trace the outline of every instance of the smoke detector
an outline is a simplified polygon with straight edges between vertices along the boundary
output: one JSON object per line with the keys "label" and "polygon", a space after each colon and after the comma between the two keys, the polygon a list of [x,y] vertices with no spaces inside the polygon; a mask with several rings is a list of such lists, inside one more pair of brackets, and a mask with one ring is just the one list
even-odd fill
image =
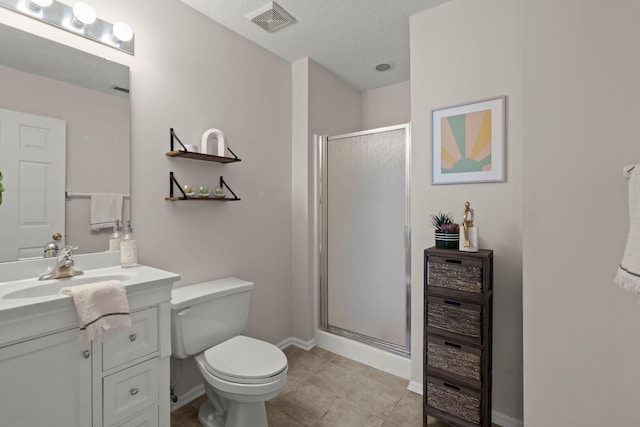
{"label": "smoke detector", "polygon": [[247,18],[266,31],[270,33],[294,22],[296,20],[275,2],[271,2],[266,5],[252,12],[246,16]]}

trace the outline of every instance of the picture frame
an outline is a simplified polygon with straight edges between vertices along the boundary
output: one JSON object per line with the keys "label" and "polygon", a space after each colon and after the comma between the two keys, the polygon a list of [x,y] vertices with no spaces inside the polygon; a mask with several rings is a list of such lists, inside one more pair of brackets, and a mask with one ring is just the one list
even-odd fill
{"label": "picture frame", "polygon": [[465,104],[432,110],[432,185],[447,184],[501,182],[505,181],[505,172],[506,96],[497,97]]}

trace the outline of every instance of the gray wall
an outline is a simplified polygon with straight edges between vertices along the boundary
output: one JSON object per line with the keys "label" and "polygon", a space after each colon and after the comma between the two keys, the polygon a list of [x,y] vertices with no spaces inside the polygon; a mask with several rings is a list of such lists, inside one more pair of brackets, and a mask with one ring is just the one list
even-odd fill
{"label": "gray wall", "polygon": [[[428,222],[428,214],[440,211],[452,212],[460,222],[465,201],[469,201],[475,210],[475,224],[479,229],[480,247],[494,249],[493,382],[493,410],[506,417],[508,424],[522,419],[522,235],[523,231],[522,158],[523,145],[520,19],[520,2],[509,0],[456,0],[411,17],[411,47],[412,183],[412,302],[412,343],[422,343],[423,323],[423,249],[434,245],[433,231]],[[431,185],[431,110],[484,99],[501,95],[507,95],[506,183]],[[414,345],[412,355],[413,381],[422,381],[422,347]]]}
{"label": "gray wall", "polygon": [[[640,35],[640,3],[628,1],[541,0],[522,2],[523,93],[525,118],[524,207],[524,413],[527,426],[560,425],[603,425],[631,427],[640,425],[640,414],[637,409],[640,379],[638,360],[640,353],[640,309],[637,296],[624,292],[613,284],[617,267],[622,258],[629,222],[626,179],[621,177],[622,166],[640,162],[638,119],[640,115],[640,57],[635,53]],[[547,238],[563,220],[570,224],[571,242],[566,246],[554,243]]]}

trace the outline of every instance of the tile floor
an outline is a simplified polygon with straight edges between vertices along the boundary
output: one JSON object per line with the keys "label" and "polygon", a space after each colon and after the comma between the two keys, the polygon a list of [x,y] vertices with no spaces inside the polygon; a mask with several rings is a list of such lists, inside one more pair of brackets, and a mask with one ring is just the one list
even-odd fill
{"label": "tile floor", "polygon": [[[308,352],[292,346],[284,350],[288,360],[289,367],[287,384],[280,395],[266,403],[269,427],[300,427],[304,426],[323,427],[422,427],[422,396],[407,390],[408,381],[322,349],[315,347]],[[204,396],[177,410],[171,416],[171,427],[199,427],[197,412]],[[428,427],[446,427],[447,425],[436,421]]]}
{"label": "tile floor", "polygon": [[267,403],[268,414],[271,427],[308,426],[326,427],[331,426],[364,426],[405,427],[422,426],[422,415],[421,396],[407,391],[408,381],[369,367],[365,365],[316,347],[308,352],[290,346],[286,352],[289,362],[288,378],[290,379],[282,394]]}

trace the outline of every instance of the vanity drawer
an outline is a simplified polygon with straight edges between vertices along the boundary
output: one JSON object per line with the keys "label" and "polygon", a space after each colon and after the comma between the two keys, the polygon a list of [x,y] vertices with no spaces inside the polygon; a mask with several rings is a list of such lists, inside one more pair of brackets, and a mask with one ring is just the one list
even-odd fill
{"label": "vanity drawer", "polygon": [[475,425],[480,425],[481,421],[481,395],[477,392],[450,382],[431,377],[427,377],[427,388],[426,405],[466,421]]}
{"label": "vanity drawer", "polygon": [[457,334],[475,339],[480,339],[482,332],[482,306],[477,304],[468,303],[452,298],[442,298],[429,296],[427,302],[427,325],[428,327]]}
{"label": "vanity drawer", "polygon": [[158,333],[157,329],[158,325],[157,308],[153,307],[148,309],[142,310],[131,314],[132,325],[129,329],[121,331],[107,337],[102,344],[102,349],[103,371],[106,371],[119,365],[154,352],[158,350]]}
{"label": "vanity drawer", "polygon": [[480,294],[483,292],[483,280],[482,261],[456,258],[434,257],[430,257],[428,264],[428,286],[430,287]]}
{"label": "vanity drawer", "polygon": [[109,426],[124,420],[149,407],[157,406],[158,400],[158,383],[159,363],[157,359],[152,359],[103,378],[103,414],[104,424]]}
{"label": "vanity drawer", "polygon": [[116,424],[112,427],[157,427],[159,419],[158,412],[158,407],[152,407],[151,409],[147,410],[143,413],[129,420]]}

